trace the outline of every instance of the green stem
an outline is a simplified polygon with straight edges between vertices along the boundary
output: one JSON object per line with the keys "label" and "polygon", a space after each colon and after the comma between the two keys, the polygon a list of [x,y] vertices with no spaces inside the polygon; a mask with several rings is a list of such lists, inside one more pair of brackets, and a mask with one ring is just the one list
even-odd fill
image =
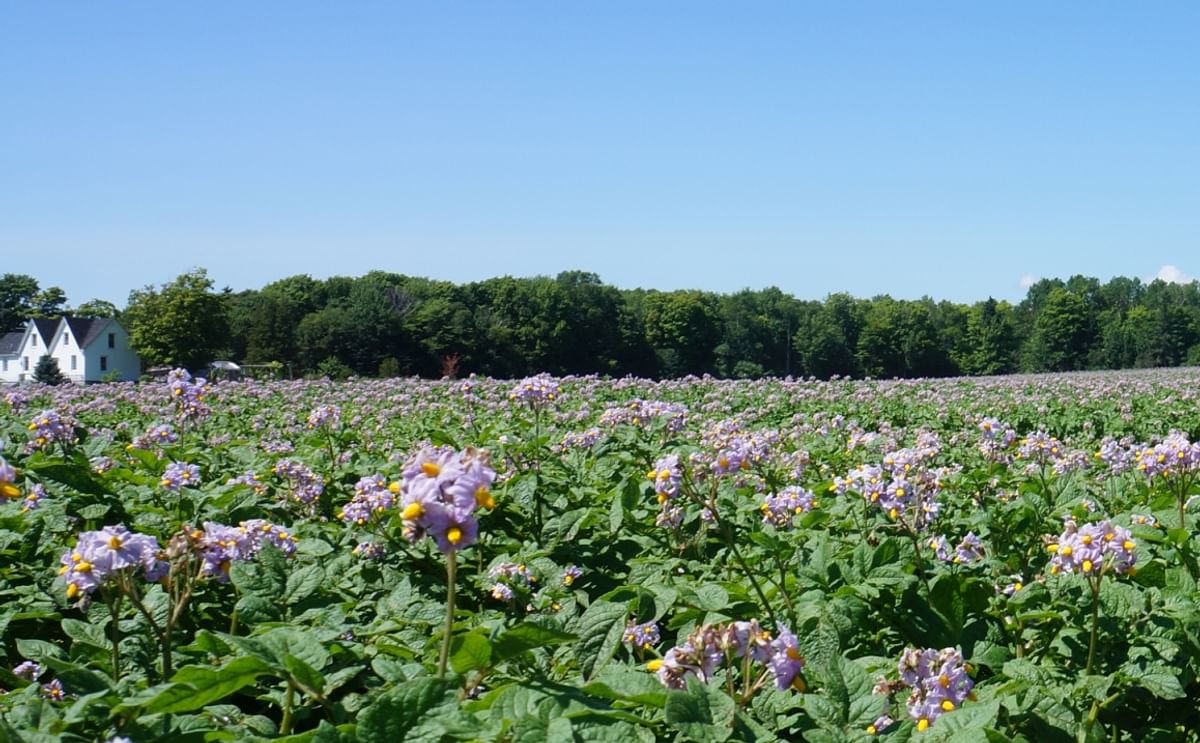
{"label": "green stem", "polygon": [[279,730],[281,736],[290,735],[293,723],[293,712],[295,688],[289,677],[285,698],[282,717]]}
{"label": "green stem", "polygon": [[448,553],[447,568],[447,608],[443,639],[439,657],[437,675],[440,678],[445,676],[453,627],[456,590],[456,550],[452,550]]}
{"label": "green stem", "polygon": [[114,597],[109,597],[110,617],[111,617],[112,667],[113,681],[119,681],[120,677],[120,642],[119,613],[120,593]]}
{"label": "green stem", "polygon": [[1085,675],[1091,675],[1094,662],[1097,640],[1099,613],[1099,591],[1100,581],[1102,576],[1098,576],[1094,581],[1090,580],[1092,592],[1091,625],[1088,656],[1085,671]]}

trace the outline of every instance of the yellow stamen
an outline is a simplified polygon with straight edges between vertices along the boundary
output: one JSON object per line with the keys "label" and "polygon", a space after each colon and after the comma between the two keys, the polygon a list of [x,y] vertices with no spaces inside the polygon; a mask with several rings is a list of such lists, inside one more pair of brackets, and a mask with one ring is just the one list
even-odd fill
{"label": "yellow stamen", "polygon": [[420,502],[414,502],[406,506],[402,512],[402,518],[405,520],[414,520],[420,517],[425,512]]}
{"label": "yellow stamen", "polygon": [[449,543],[457,545],[461,540],[462,542],[463,534],[460,528],[456,527],[451,527],[447,532],[446,536]]}
{"label": "yellow stamen", "polygon": [[954,711],[955,707],[954,703],[950,700],[944,700],[941,705],[942,709],[945,711]]}
{"label": "yellow stamen", "polygon": [[440,466],[433,462],[426,462],[421,465],[422,472],[430,477],[436,477],[440,472]]}
{"label": "yellow stamen", "polygon": [[646,667],[648,671],[655,672],[659,670],[662,666],[664,662],[660,659],[654,659],[646,663]]}
{"label": "yellow stamen", "polygon": [[928,729],[930,723],[927,718],[921,718],[917,724],[917,729],[919,732],[923,732]]}
{"label": "yellow stamen", "polygon": [[496,504],[494,498],[486,486],[482,486],[475,491],[475,499],[478,506],[487,509],[494,509]]}

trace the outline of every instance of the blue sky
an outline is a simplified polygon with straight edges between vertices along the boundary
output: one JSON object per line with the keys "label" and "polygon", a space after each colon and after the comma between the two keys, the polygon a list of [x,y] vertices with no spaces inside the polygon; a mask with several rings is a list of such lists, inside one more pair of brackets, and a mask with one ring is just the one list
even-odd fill
{"label": "blue sky", "polygon": [[203,265],[219,285],[253,289],[289,274],[356,275],[375,269],[460,281],[589,269],[616,286],[727,291],[775,285],[804,299],[839,292],[962,300],[1023,297],[1022,278],[1083,275],[1152,277],[1168,266],[1184,279],[1200,272],[1200,72],[1194,45],[1200,4],[1091,2],[835,2],[711,3],[689,1],[577,3],[8,3],[0,14],[0,268],[64,287],[73,302],[99,296],[123,305],[130,290]]}

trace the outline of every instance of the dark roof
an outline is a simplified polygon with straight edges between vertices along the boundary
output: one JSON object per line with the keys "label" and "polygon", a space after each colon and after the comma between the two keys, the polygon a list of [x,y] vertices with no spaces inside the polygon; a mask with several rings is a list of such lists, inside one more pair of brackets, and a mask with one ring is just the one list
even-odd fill
{"label": "dark roof", "polygon": [[59,318],[50,319],[39,318],[32,320],[36,326],[40,336],[48,348],[53,342],[54,334],[59,323]]}
{"label": "dark roof", "polygon": [[22,341],[25,335],[25,331],[17,331],[0,335],[0,355],[12,355],[17,353],[20,349]]}
{"label": "dark roof", "polygon": [[64,318],[72,334],[75,338],[79,348],[85,348],[100,335],[109,322],[110,318],[84,318],[68,316]]}

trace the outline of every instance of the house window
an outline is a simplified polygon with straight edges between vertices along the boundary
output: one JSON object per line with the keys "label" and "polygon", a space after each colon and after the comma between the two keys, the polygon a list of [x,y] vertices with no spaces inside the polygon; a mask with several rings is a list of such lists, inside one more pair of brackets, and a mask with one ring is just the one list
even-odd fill
{"label": "house window", "polygon": [[100,371],[107,371],[108,365],[107,356],[101,356],[99,360],[99,365]]}
{"label": "house window", "polygon": [[35,347],[37,346],[38,336],[35,334],[31,336],[31,345]]}
{"label": "house window", "polygon": [[107,336],[108,348],[115,348],[115,334],[110,332]]}
{"label": "house window", "polygon": [[69,345],[70,343],[70,338],[68,333],[64,332],[62,337],[64,345]]}
{"label": "house window", "polygon": [[22,371],[28,371],[29,367],[29,357],[23,357],[22,362]]}
{"label": "house window", "polygon": [[77,370],[77,357],[73,354],[70,358],[70,366],[71,370]]}
{"label": "house window", "polygon": [[7,372],[8,370],[8,360],[6,359],[2,362],[3,366],[2,371]]}

